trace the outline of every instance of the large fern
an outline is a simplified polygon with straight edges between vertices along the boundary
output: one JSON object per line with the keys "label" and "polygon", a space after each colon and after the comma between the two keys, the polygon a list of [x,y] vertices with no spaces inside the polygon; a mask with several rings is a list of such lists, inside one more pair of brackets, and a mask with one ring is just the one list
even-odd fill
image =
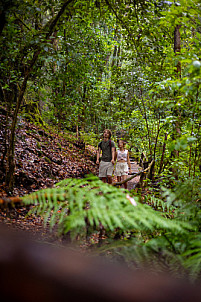
{"label": "large fern", "polygon": [[136,265],[145,265],[161,271],[162,270],[168,271],[177,276],[187,277],[194,280],[201,276],[201,202],[201,181],[198,179],[189,179],[184,182],[178,183],[176,187],[172,189],[163,188],[164,194],[162,199],[147,195],[145,199],[147,203],[166,217],[170,217],[172,222],[182,221],[187,222],[192,226],[191,231],[184,233],[185,232],[177,233],[170,231],[153,232],[149,237],[147,233],[140,233],[140,237],[135,235],[134,240],[128,240],[122,244],[122,242],[105,246],[101,249],[113,251],[113,255],[119,255],[123,256],[125,260]]}
{"label": "large fern", "polygon": [[193,280],[201,276],[201,233],[194,233],[196,234],[192,234],[189,241],[188,247],[182,255],[184,260],[184,265],[189,271],[189,273],[191,277]]}
{"label": "large fern", "polygon": [[57,224],[60,233],[65,233],[70,231],[73,237],[81,233],[86,232],[86,227],[91,227],[97,230],[101,224],[107,230],[113,231],[117,228],[123,231],[134,230],[146,230],[153,231],[156,229],[168,230],[172,232],[179,232],[184,233],[192,227],[188,223],[181,221],[172,221],[162,216],[161,213],[154,211],[150,206],[137,203],[137,207],[131,204],[126,194],[123,190],[104,183],[94,176],[88,176],[87,178],[81,179],[67,179],[58,183],[55,188],[40,190],[24,197],[22,201],[26,204],[35,204],[31,212],[44,217],[44,222],[49,224],[51,228]]}
{"label": "large fern", "polygon": [[[54,188],[41,190],[28,195],[23,198],[24,204],[33,204],[31,212],[44,217],[44,221],[51,228],[58,225],[59,234],[69,232],[72,238],[94,232],[102,227],[107,231],[108,239],[107,244],[99,248],[100,252],[110,251],[109,254],[121,259],[123,255],[125,260],[138,266],[143,264],[159,270],[168,270],[174,274],[187,275],[195,279],[201,272],[201,242],[200,223],[201,217],[200,202],[200,186],[191,182],[185,183],[177,186],[174,190],[164,189],[164,195],[163,199],[156,198],[147,195],[145,199],[147,204],[142,204],[138,201],[136,206],[130,203],[128,196],[129,192],[104,183],[94,176],[89,176],[83,179],[67,179],[60,182]],[[109,238],[111,234],[115,234],[117,230],[123,234],[120,241],[115,241]],[[190,185],[193,186],[195,195],[190,194]]]}

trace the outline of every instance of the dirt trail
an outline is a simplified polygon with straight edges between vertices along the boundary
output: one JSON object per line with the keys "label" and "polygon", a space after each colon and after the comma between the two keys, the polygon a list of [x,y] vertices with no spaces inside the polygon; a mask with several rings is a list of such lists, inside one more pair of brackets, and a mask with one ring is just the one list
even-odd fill
{"label": "dirt trail", "polygon": [[[140,179],[140,175],[138,176],[137,176],[129,181],[128,182],[128,190],[132,190],[137,183],[138,183]],[[138,173],[141,169],[141,168],[137,163],[136,161],[131,161],[132,174],[133,173]]]}

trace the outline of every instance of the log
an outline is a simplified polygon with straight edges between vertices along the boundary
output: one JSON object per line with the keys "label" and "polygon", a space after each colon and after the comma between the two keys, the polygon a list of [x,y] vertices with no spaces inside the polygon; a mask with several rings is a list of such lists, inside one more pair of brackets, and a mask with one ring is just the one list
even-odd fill
{"label": "log", "polygon": [[142,175],[140,174],[145,173],[149,172],[149,171],[154,163],[154,160],[152,160],[149,166],[145,169],[137,173],[133,173],[135,174],[131,176],[124,180],[120,182],[117,182],[111,184],[114,186],[116,186],[121,185],[129,181],[137,176]]}
{"label": "log", "polygon": [[17,196],[18,197],[0,197],[0,205],[4,205],[11,204],[11,205],[13,204],[20,203],[22,202],[22,198]]}
{"label": "log", "polygon": [[[0,205],[20,203],[22,202],[22,198],[20,197],[0,197]],[[145,169],[129,177],[125,180],[120,182],[112,183],[113,186],[121,185],[137,176],[142,174],[143,173],[148,173],[151,168],[154,162],[154,160],[152,160],[152,161],[148,167],[148,168]]]}

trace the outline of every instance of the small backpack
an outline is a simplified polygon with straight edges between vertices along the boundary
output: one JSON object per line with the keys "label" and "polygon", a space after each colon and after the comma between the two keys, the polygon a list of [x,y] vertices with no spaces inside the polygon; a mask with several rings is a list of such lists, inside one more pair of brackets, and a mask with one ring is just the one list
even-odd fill
{"label": "small backpack", "polygon": [[[111,140],[109,140],[109,145],[111,150]],[[102,147],[102,140],[99,147],[101,148],[101,151],[102,149],[101,145]]]}

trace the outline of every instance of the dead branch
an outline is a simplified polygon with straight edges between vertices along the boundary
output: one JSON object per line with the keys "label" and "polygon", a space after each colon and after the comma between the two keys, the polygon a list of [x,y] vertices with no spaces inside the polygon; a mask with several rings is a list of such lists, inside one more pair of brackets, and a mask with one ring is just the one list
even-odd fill
{"label": "dead branch", "polygon": [[20,203],[22,202],[22,198],[17,196],[18,197],[0,197],[0,205],[5,205],[9,204]]}
{"label": "dead branch", "polygon": [[[4,205],[11,204],[22,203],[22,197],[0,197],[0,205]],[[123,181],[114,183],[111,185],[115,186],[123,184],[128,181],[139,175],[141,175],[143,173],[148,173],[151,168],[154,162],[154,160],[152,160],[152,161],[148,167],[148,168],[145,169],[135,174]],[[44,196],[47,197],[47,195]],[[34,196],[33,199],[35,198]],[[24,206],[26,206],[25,204]]]}
{"label": "dead branch", "polygon": [[[24,207],[29,206],[31,205],[29,204],[27,204],[23,203],[23,197],[15,196],[17,197],[3,197],[5,196],[1,197],[0,195],[0,206],[2,205],[4,206],[9,204],[13,205],[12,204],[20,203],[18,204],[23,204]],[[28,199],[33,200],[33,203],[36,199],[38,200],[37,196],[33,195],[28,197],[30,198]],[[47,199],[50,195],[51,199],[53,196],[53,194],[48,195],[47,193],[44,193],[44,197]],[[58,198],[60,195],[61,194],[58,194]],[[64,198],[66,195],[67,194],[64,194]]]}
{"label": "dead branch", "polygon": [[111,184],[114,186],[116,186],[121,185],[129,181],[137,176],[142,175],[140,174],[145,173],[149,172],[149,171],[151,168],[154,162],[154,160],[152,160],[149,166],[145,169],[137,173],[135,173],[135,174],[120,182],[116,182]]}

